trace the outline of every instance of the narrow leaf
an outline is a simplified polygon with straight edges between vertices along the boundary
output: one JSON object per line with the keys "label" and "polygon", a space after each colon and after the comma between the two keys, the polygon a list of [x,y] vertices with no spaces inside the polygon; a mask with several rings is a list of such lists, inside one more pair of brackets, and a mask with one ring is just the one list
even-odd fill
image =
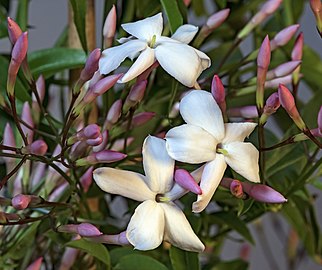
{"label": "narrow leaf", "polygon": [[183,18],[180,12],[177,1],[175,0],[160,0],[169,22],[170,28],[172,35],[176,30],[177,28],[183,24]]}
{"label": "narrow leaf", "polygon": [[71,5],[73,10],[74,21],[79,37],[80,41],[85,52],[87,52],[86,30],[86,0],[70,0]]}

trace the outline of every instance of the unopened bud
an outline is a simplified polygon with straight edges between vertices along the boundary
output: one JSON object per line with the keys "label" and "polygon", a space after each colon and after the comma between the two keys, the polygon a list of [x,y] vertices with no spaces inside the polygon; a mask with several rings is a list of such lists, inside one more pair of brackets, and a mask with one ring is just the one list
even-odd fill
{"label": "unopened bud", "polygon": [[259,117],[258,116],[258,112],[256,106],[250,105],[251,106],[247,106],[232,108],[228,109],[227,113],[229,117],[240,117],[248,119],[255,118]]}
{"label": "unopened bud", "polygon": [[274,93],[270,95],[266,101],[264,108],[263,113],[260,120],[260,123],[263,124],[267,121],[268,116],[271,115],[277,111],[277,110],[280,106],[279,96],[277,92],[274,92]]}
{"label": "unopened bud", "polygon": [[96,146],[100,145],[103,141],[103,137],[102,134],[98,134],[100,135],[96,138],[94,139],[87,139],[86,142],[89,146]]}
{"label": "unopened bud", "polygon": [[131,107],[133,107],[139,103],[143,99],[144,95],[147,85],[147,80],[143,80],[136,83],[131,89],[124,103],[123,109],[126,113]]}
{"label": "unopened bud", "polygon": [[90,139],[95,139],[99,137],[101,135],[99,126],[95,124],[91,124],[87,126],[79,131],[74,135],[68,139],[68,144],[72,144],[76,142],[77,141],[82,141]]}
{"label": "unopened bud", "polygon": [[281,47],[288,43],[290,40],[295,34],[299,28],[300,25],[298,24],[294,24],[283,29],[275,35],[275,36],[271,41],[270,46],[271,44],[271,49],[272,51],[276,49],[277,47]]}
{"label": "unopened bud", "polygon": [[108,143],[109,137],[109,132],[110,131],[106,130],[102,132],[102,140],[100,144],[93,147],[93,152],[99,152],[105,149]]}
{"label": "unopened bud", "polygon": [[[41,102],[44,100],[45,94],[45,79],[43,75],[40,75],[36,82],[36,86],[37,92]],[[38,101],[37,100],[35,96],[33,92],[32,96],[32,100],[34,101]]]}
{"label": "unopened bud", "polygon": [[26,209],[31,201],[31,197],[29,195],[19,194],[12,198],[12,205],[15,209],[20,210]]}
{"label": "unopened bud", "polygon": [[121,115],[122,109],[122,101],[123,100],[119,99],[112,104],[109,110],[104,124],[104,128],[111,129],[114,124],[117,123],[117,122]]}
{"label": "unopened bud", "polygon": [[82,175],[80,179],[80,183],[85,193],[87,193],[93,181],[93,174],[92,176],[93,171],[93,167],[90,167],[90,168],[86,170],[86,172]]}
{"label": "unopened bud", "polygon": [[304,41],[304,37],[302,31],[298,36],[295,42],[291,55],[292,60],[295,61],[297,60],[300,61],[302,60],[303,51]]}
{"label": "unopened bud", "polygon": [[[265,82],[265,88],[272,88],[272,89],[276,88],[281,84],[285,84],[283,85],[290,84],[292,81],[292,76],[291,74],[289,75],[273,79]],[[300,73],[299,78],[303,77],[302,76]]]}
{"label": "unopened bud", "polygon": [[21,116],[22,121],[26,123],[29,127],[25,126],[23,123],[21,126],[22,130],[26,137],[29,145],[30,144],[31,144],[33,140],[34,131],[28,127],[35,128],[34,127],[34,122],[32,118],[32,114],[30,106],[28,102],[25,102],[23,105]]}
{"label": "unopened bud", "polygon": [[157,61],[155,61],[149,68],[144,71],[137,77],[137,81],[147,80],[147,79],[153,70],[157,68],[159,66],[159,62]]}
{"label": "unopened bud", "polygon": [[13,20],[9,17],[8,16],[7,21],[8,31],[10,42],[14,45],[19,37],[22,33],[22,31],[18,24]]}
{"label": "unopened bud", "polygon": [[285,197],[277,191],[270,187],[266,185],[258,184],[252,184],[247,182],[243,182],[243,188],[246,193],[255,200],[260,202],[269,203],[283,203],[287,202],[287,199],[283,198]]}
{"label": "unopened bud", "polygon": [[27,270],[40,270],[41,268],[42,263],[43,259],[43,257],[40,257],[37,259],[31,264],[25,269]]}
{"label": "unopened bud", "polygon": [[123,246],[126,245],[130,245],[130,243],[127,238],[126,235],[126,231],[124,231],[119,234],[115,235],[104,235],[96,236],[88,238],[89,241],[99,243],[103,243],[115,245],[119,245]]}
{"label": "unopened bud", "polygon": [[152,119],[156,114],[157,113],[151,112],[143,112],[135,115],[132,120],[132,124],[131,126],[132,128],[140,126],[146,123]]}
{"label": "unopened bud", "polygon": [[281,84],[280,85],[278,89],[279,99],[282,106],[293,120],[295,124],[299,127],[299,129],[303,130],[307,127],[306,126],[301,117],[297,109],[294,98],[292,94],[287,87]]}
{"label": "unopened bud", "polygon": [[101,56],[101,50],[98,48],[97,48],[92,51],[87,59],[84,69],[81,71],[80,78],[80,83],[81,85],[92,78],[94,74],[98,69],[98,63]]}
{"label": "unopened bud", "polygon": [[89,223],[82,223],[80,224],[72,224],[62,225],[57,228],[57,231],[60,232],[70,233],[74,233],[78,234],[83,237],[88,237],[99,236],[103,234],[93,225]]}
{"label": "unopened bud", "polygon": [[45,141],[41,140],[37,140],[35,141],[29,145],[26,146],[21,149],[22,153],[27,154],[32,154],[42,156],[47,152],[48,147]]}
{"label": "unopened bud", "polygon": [[301,61],[289,61],[278,66],[272,70],[268,71],[266,76],[266,80],[270,80],[275,78],[278,77],[282,77],[287,75],[293,72],[301,63]]}
{"label": "unopened bud", "polygon": [[316,21],[317,28],[319,32],[319,33],[322,37],[322,5],[320,0],[310,0],[310,3],[311,9],[315,17]]}
{"label": "unopened bud", "polygon": [[78,166],[93,165],[99,163],[111,163],[122,160],[123,159],[127,157],[127,155],[122,153],[110,150],[104,150],[100,152],[93,153],[86,157],[78,160],[76,161],[76,165]]}
{"label": "unopened bud", "polygon": [[202,193],[202,191],[200,187],[196,182],[192,175],[187,171],[183,169],[176,169],[174,174],[174,178],[175,182],[179,184],[179,185],[187,190],[199,195],[203,194]]}
{"label": "unopened bud", "polygon": [[112,46],[115,33],[116,29],[117,17],[116,8],[114,4],[106,17],[103,28],[104,43],[104,47],[107,48],[108,48]]}
{"label": "unopened bud", "polygon": [[214,75],[211,86],[211,92],[213,96],[220,108],[223,114],[227,113],[226,112],[226,107],[225,94],[225,90],[221,80],[220,79],[218,75]]}
{"label": "unopened bud", "polygon": [[230,184],[230,190],[231,194],[237,198],[239,198],[240,199],[245,197],[245,195],[243,191],[243,187],[241,182],[237,180],[233,180]]}

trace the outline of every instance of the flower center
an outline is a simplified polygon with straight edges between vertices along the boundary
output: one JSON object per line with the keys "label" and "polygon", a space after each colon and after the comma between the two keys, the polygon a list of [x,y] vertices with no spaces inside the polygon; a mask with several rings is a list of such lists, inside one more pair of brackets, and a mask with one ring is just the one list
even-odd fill
{"label": "flower center", "polygon": [[157,194],[155,198],[156,202],[164,202],[162,203],[170,202],[170,198],[164,196],[164,194]]}
{"label": "flower center", "polygon": [[216,149],[216,153],[223,154],[224,156],[228,156],[228,151],[224,149],[223,148],[222,144],[218,144]]}
{"label": "flower center", "polygon": [[153,35],[152,39],[149,45],[151,48],[154,48],[156,41],[156,35]]}

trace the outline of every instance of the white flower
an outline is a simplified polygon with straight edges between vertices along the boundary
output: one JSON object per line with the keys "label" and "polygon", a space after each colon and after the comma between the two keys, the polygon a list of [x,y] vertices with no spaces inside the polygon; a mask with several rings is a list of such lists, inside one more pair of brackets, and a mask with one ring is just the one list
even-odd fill
{"label": "white flower", "polygon": [[127,239],[136,249],[143,250],[148,250],[153,249],[159,246],[163,240],[167,241],[176,246],[182,249],[190,251],[200,252],[204,250],[204,246],[192,229],[183,212],[171,200],[176,199],[184,194],[186,191],[173,182],[174,164],[174,160],[168,156],[165,146],[165,141],[156,137],[148,136],[143,145],[143,165],[146,176],[134,172],[109,168],[99,168],[94,171],[94,179],[99,187],[105,191],[113,194],[117,194],[142,202],[136,209],[128,225],[126,232]]}
{"label": "white flower", "polygon": [[172,76],[180,82],[188,87],[192,87],[203,70],[210,66],[210,59],[206,54],[186,44],[190,42],[198,31],[198,27],[186,24],[178,28],[171,38],[167,37],[161,35],[163,27],[163,23],[162,12],[156,15],[133,23],[122,24],[122,28],[132,36],[128,38],[123,38],[119,41],[122,45],[106,49],[102,52],[102,56],[99,62],[99,69],[101,74],[107,74],[114,70],[128,57],[132,60],[136,57],[138,57],[127,73],[119,80],[123,83],[128,82],[139,75],[153,64],[157,60],[162,67]]}
{"label": "white flower", "polygon": [[221,111],[215,100],[210,93],[202,90],[194,90],[183,98],[180,104],[180,113],[187,124],[182,125],[171,129],[166,135],[166,144],[169,155],[176,160],[194,164],[206,162],[202,175],[200,185],[203,195],[199,195],[197,201],[192,205],[193,212],[201,212],[207,206],[220,182],[224,174],[227,164],[238,173],[247,179],[253,182],[260,182],[258,161],[259,157],[258,150],[250,143],[243,142],[256,127],[256,123],[228,123],[224,124]]}

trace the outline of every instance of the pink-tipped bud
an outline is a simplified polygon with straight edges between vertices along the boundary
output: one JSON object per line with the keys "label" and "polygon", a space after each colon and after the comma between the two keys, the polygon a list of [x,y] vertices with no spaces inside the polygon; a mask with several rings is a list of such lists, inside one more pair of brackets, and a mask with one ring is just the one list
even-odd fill
{"label": "pink-tipped bud", "polygon": [[319,33],[321,36],[322,38],[322,4],[320,0],[310,0],[310,4],[311,8],[316,20],[317,30],[318,28]]}
{"label": "pink-tipped bud", "polygon": [[140,126],[146,123],[152,119],[156,114],[157,113],[151,112],[143,112],[135,115],[132,120],[132,128]]}
{"label": "pink-tipped bud", "polygon": [[278,66],[272,70],[268,71],[267,73],[266,80],[270,80],[274,78],[279,77],[285,76],[293,72],[301,63],[301,61],[289,61]]}
{"label": "pink-tipped bud", "polygon": [[157,68],[159,66],[159,62],[157,61],[155,61],[150,67],[143,72],[137,77],[137,81],[140,81],[147,80],[147,79],[153,70]]}
{"label": "pink-tipped bud", "polygon": [[31,264],[25,269],[27,270],[40,270],[41,268],[42,263],[43,259],[43,257],[40,257],[37,259]]}
{"label": "pink-tipped bud", "polygon": [[321,106],[319,111],[317,120],[318,126],[318,128],[322,134],[322,106]]}
{"label": "pink-tipped bud", "polygon": [[241,182],[237,180],[233,180],[230,184],[230,190],[231,194],[237,198],[239,198],[240,199],[245,197],[245,195],[243,191],[243,187]]}
{"label": "pink-tipped bud", "polygon": [[124,231],[119,234],[115,235],[102,235],[89,238],[88,239],[89,241],[99,243],[103,243],[115,245],[119,245],[123,246],[126,245],[130,245],[130,243],[127,238],[126,235],[126,231]]}
{"label": "pink-tipped bud", "polygon": [[211,86],[211,92],[213,96],[220,108],[223,114],[227,113],[226,112],[226,107],[225,94],[225,90],[221,80],[220,79],[218,75],[214,75]]}
{"label": "pink-tipped bud", "polygon": [[273,14],[278,8],[282,2],[282,0],[268,0],[268,2],[267,0],[261,8],[261,11],[265,12],[267,14]]}
{"label": "pink-tipped bud", "polygon": [[269,115],[275,113],[280,106],[279,96],[277,92],[274,92],[274,93],[270,95],[266,101],[266,103],[264,107],[264,114]]}
{"label": "pink-tipped bud", "polygon": [[23,132],[27,138],[28,144],[31,144],[33,140],[34,131],[28,127],[35,128],[34,127],[34,122],[32,118],[32,115],[30,106],[28,102],[24,102],[21,115],[21,119],[30,127],[25,126],[24,124],[21,125]]}
{"label": "pink-tipped bud", "polygon": [[78,166],[93,165],[99,163],[111,163],[119,161],[127,157],[127,155],[126,154],[110,150],[104,150],[99,152],[93,153],[86,157],[81,159],[79,159],[76,161],[76,165]]}
{"label": "pink-tipped bud", "polygon": [[96,146],[100,145],[103,141],[103,137],[102,134],[98,134],[100,135],[96,138],[94,139],[87,139],[86,142],[89,146]]}
{"label": "pink-tipped bud", "polygon": [[31,201],[31,197],[29,195],[19,194],[12,198],[12,205],[15,209],[20,210],[26,209]]}
{"label": "pink-tipped bud", "polygon": [[125,101],[124,106],[124,110],[126,110],[131,107],[133,107],[137,104],[143,99],[144,95],[147,85],[147,80],[144,80],[137,82],[131,89]]}
{"label": "pink-tipped bud", "polygon": [[227,8],[219,11],[213,14],[207,19],[206,24],[205,24],[210,31],[212,31],[220,26],[227,18],[229,16],[230,10],[231,9]]}
{"label": "pink-tipped bud", "polygon": [[240,117],[248,119],[255,118],[259,117],[258,116],[258,112],[256,106],[251,105],[249,106],[238,107],[234,108],[228,109],[227,113],[229,117]]}
{"label": "pink-tipped bud", "polygon": [[293,61],[298,60],[298,61],[302,60],[303,51],[304,41],[304,37],[302,31],[298,36],[295,42],[291,55],[291,57]]}
{"label": "pink-tipped bud", "polygon": [[271,49],[272,51],[279,47],[286,45],[295,34],[299,28],[300,25],[298,24],[294,24],[283,29],[275,35],[275,36],[271,41],[270,46],[271,44]]}
{"label": "pink-tipped bud", "polygon": [[183,169],[176,169],[174,174],[174,178],[175,182],[179,184],[179,185],[187,190],[199,195],[203,194],[202,193],[202,191],[200,187],[196,182],[192,175],[187,171]]}
{"label": "pink-tipped bud", "polygon": [[41,140],[37,140],[35,141],[29,145],[25,146],[21,151],[25,154],[32,154],[42,156],[47,152],[48,147],[45,141]]}
{"label": "pink-tipped bud", "polygon": [[[265,88],[272,88],[272,89],[276,88],[281,84],[290,84],[292,81],[292,74],[289,75],[273,79],[265,82]],[[299,74],[299,78],[303,77],[302,76],[302,74]]]}
{"label": "pink-tipped bud", "polygon": [[270,43],[268,35],[267,34],[263,41],[259,50],[257,60],[257,66],[263,69],[267,69],[270,63],[271,53],[270,47]]}
{"label": "pink-tipped bud", "polygon": [[107,48],[111,47],[113,43],[114,36],[115,36],[117,20],[117,16],[116,9],[115,5],[113,5],[106,18],[104,24],[103,29],[104,43],[104,47]]}
{"label": "pink-tipped bud", "polygon": [[279,99],[282,106],[293,120],[296,125],[302,130],[303,130],[307,127],[306,126],[301,117],[297,109],[295,102],[295,100],[292,94],[287,87],[281,84],[280,84],[278,89]]}
{"label": "pink-tipped bud", "polygon": [[80,81],[83,83],[91,79],[96,71],[98,70],[98,63],[101,56],[101,50],[98,48],[97,48],[92,51],[87,59],[84,69],[81,72],[80,77]]}
{"label": "pink-tipped bud", "polygon": [[82,223],[77,226],[77,231],[80,236],[85,237],[90,237],[102,235],[102,232],[101,232],[93,225],[89,223]]}
{"label": "pink-tipped bud", "polygon": [[93,152],[99,152],[105,149],[108,143],[109,139],[109,132],[110,131],[106,130],[102,132],[102,142],[98,145],[93,147]]}
{"label": "pink-tipped bud", "polygon": [[14,45],[19,37],[22,33],[22,31],[18,24],[13,20],[9,17],[8,16],[7,21],[8,31],[10,42]]}
{"label": "pink-tipped bud", "polygon": [[[37,92],[41,102],[44,100],[45,94],[45,88],[46,90],[45,83],[45,79],[43,75],[40,75],[36,82],[36,86]],[[33,93],[32,96],[33,101],[37,101],[37,100]]]}
{"label": "pink-tipped bud", "polygon": [[90,168],[86,170],[86,172],[82,175],[80,179],[80,183],[85,193],[87,193],[93,181],[93,167],[90,167]]}
{"label": "pink-tipped bud", "polygon": [[80,130],[74,135],[69,138],[68,141],[69,144],[72,144],[78,141],[82,141],[91,139],[95,139],[97,138],[101,135],[100,128],[98,125],[94,124],[91,124]]}
{"label": "pink-tipped bud", "polygon": [[277,191],[270,187],[266,185],[258,184],[252,184],[247,182],[243,182],[243,187],[245,192],[251,197],[257,201],[267,203],[283,203],[287,202],[287,199],[281,194]]}
{"label": "pink-tipped bud", "polygon": [[111,129],[114,124],[117,123],[117,122],[121,115],[122,111],[122,101],[123,100],[119,99],[112,104],[108,112],[104,125],[105,128],[110,129]]}

